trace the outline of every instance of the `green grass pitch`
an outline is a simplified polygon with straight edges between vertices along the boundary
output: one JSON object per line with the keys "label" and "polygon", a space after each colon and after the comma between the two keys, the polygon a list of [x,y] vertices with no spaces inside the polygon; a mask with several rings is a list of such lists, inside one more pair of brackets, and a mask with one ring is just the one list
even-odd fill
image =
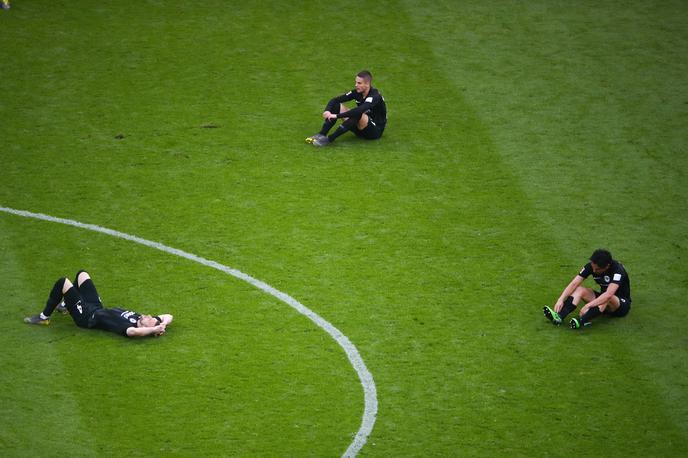
{"label": "green grass pitch", "polygon": [[[683,317],[688,289],[688,60],[688,5],[684,2],[606,1],[385,1],[349,4],[281,1],[248,2],[76,1],[14,0],[10,11],[0,11],[0,205],[99,225],[177,248],[240,270],[296,298],[338,328],[356,346],[375,380],[379,405],[375,426],[359,456],[688,456],[688,340]],[[0,213],[0,456],[340,456],[361,426],[363,389],[342,348],[320,328],[277,299],[217,270],[124,240],[73,227]],[[163,338],[135,340],[75,327],[67,317],[56,316],[48,327],[25,326],[22,317],[40,311],[54,279],[89,268],[106,305],[175,315],[175,322]],[[600,319],[582,332],[551,326],[541,315],[597,247],[607,247],[626,265],[633,285],[633,309],[625,319]],[[347,135],[325,150],[306,145],[302,139],[320,129],[320,114],[328,98],[352,87],[356,71],[370,69],[389,107],[389,124],[382,140],[368,143]]]}

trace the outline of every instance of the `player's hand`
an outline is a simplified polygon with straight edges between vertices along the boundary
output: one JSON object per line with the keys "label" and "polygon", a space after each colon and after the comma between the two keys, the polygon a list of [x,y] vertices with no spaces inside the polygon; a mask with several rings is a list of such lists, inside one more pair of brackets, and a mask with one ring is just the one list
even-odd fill
{"label": "player's hand", "polygon": [[324,111],[323,114],[323,118],[326,120],[330,119],[330,116],[333,114],[329,111]]}
{"label": "player's hand", "polygon": [[328,118],[330,120],[336,120],[337,118],[337,114],[331,113],[330,114]]}
{"label": "player's hand", "polygon": [[605,310],[607,306],[607,303],[603,303],[603,304],[598,305],[598,307],[600,311],[600,312],[604,313]]}
{"label": "player's hand", "polygon": [[155,326],[156,331],[154,333],[155,336],[160,336],[165,333],[166,329],[166,326],[162,324],[158,324],[160,325]]}
{"label": "player's hand", "polygon": [[561,311],[563,307],[563,303],[562,301],[558,301],[554,306],[554,311],[558,313],[561,312]]}

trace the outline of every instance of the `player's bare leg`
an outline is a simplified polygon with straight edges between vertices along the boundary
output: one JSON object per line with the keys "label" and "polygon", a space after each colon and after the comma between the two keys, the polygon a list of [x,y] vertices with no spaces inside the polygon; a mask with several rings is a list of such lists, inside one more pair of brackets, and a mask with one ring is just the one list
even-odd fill
{"label": "player's bare leg", "polygon": [[89,274],[87,272],[83,271],[82,271],[78,274],[77,279],[77,284],[79,288],[86,280],[87,280],[91,278]]}
{"label": "player's bare leg", "polygon": [[588,302],[595,299],[595,295],[592,289],[579,286],[560,306],[553,309],[548,306],[543,307],[544,316],[556,325],[560,325],[567,316],[576,309],[581,300]]}
{"label": "player's bare leg", "polygon": [[577,306],[580,302],[582,298],[586,303],[591,301],[596,298],[594,291],[590,288],[580,286],[572,293],[573,300],[573,304]]}
{"label": "player's bare leg", "polygon": [[369,118],[367,114],[362,114],[357,123],[358,130],[362,130],[366,128],[367,127],[369,122]]}
{"label": "player's bare leg", "polygon": [[[578,318],[573,318],[570,322],[570,328],[577,329],[589,325],[591,320],[596,317],[607,311],[614,312],[619,309],[620,305],[619,297],[613,296],[605,303],[589,308],[584,307],[580,310]],[[580,287],[574,292],[574,296],[580,289],[581,298],[587,303],[588,303],[596,299],[596,295],[592,289]]]}
{"label": "player's bare leg", "polygon": [[621,305],[619,298],[616,296],[612,296],[610,300],[606,303],[605,313],[608,311],[613,313],[617,311]]}

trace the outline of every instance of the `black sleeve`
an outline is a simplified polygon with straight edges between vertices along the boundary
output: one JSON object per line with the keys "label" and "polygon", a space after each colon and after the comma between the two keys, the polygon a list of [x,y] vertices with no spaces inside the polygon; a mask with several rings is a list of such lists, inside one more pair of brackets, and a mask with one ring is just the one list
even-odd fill
{"label": "black sleeve", "polygon": [[616,267],[612,272],[612,277],[610,281],[610,283],[615,283],[621,285],[623,278],[625,274],[624,270],[616,266]]}
{"label": "black sleeve", "polygon": [[587,263],[581,270],[578,275],[584,278],[585,278],[589,277],[592,272],[592,268],[591,263]]}
{"label": "black sleeve", "polygon": [[325,111],[338,112],[339,110],[334,108],[340,104],[354,99],[353,90],[346,93],[335,97],[330,100],[326,106]]}
{"label": "black sleeve", "polygon": [[343,113],[340,113],[336,116],[339,118],[347,118],[360,116],[361,114],[365,113],[371,109],[381,101],[381,96],[378,94],[366,97],[365,101],[361,104],[354,108]]}

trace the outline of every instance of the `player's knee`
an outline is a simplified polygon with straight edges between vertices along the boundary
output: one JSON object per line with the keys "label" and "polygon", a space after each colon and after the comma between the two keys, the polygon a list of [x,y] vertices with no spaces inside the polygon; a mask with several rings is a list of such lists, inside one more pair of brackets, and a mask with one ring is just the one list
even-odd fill
{"label": "player's knee", "polygon": [[582,286],[578,286],[574,291],[572,295],[580,297],[582,297],[586,294],[587,290],[587,288]]}
{"label": "player's knee", "polygon": [[79,270],[81,271],[77,272],[76,278],[76,282],[78,286],[82,286],[80,285],[87,280],[90,279],[90,275],[84,270]]}
{"label": "player's knee", "polygon": [[362,130],[366,128],[368,124],[369,119],[367,115],[366,114],[362,114],[360,118],[358,119],[357,126],[359,130]]}
{"label": "player's knee", "polygon": [[617,310],[620,306],[621,304],[619,298],[616,296],[612,296],[609,301],[608,301],[606,306],[609,310],[613,312]]}
{"label": "player's knee", "polygon": [[73,285],[69,279],[65,277],[60,280],[62,283],[62,294],[64,294],[70,289],[74,286]]}

